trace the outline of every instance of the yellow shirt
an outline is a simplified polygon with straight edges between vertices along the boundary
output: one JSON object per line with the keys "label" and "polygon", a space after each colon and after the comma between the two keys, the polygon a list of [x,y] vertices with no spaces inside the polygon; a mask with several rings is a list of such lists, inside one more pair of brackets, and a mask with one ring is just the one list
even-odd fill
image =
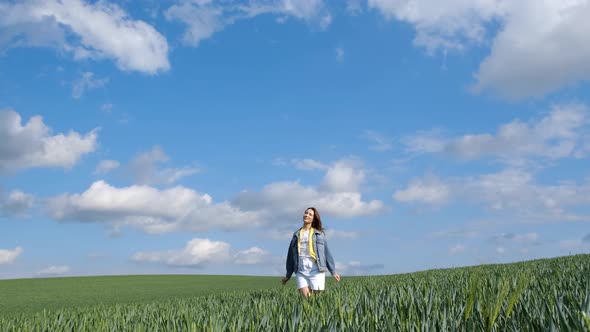
{"label": "yellow shirt", "polygon": [[[310,256],[315,260],[317,260],[317,257],[314,248],[312,237],[315,231],[313,227],[309,229],[308,244],[308,248],[309,256]],[[298,254],[301,255],[301,239],[305,230],[302,226],[299,232],[298,243]]]}

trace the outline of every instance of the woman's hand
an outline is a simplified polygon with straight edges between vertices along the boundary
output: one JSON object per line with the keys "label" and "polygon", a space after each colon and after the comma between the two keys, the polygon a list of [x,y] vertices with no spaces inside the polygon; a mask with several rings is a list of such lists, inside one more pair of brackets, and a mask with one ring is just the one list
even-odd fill
{"label": "woman's hand", "polygon": [[340,275],[336,273],[336,274],[333,275],[333,276],[336,280],[338,283],[340,280]]}
{"label": "woman's hand", "polygon": [[281,282],[282,282],[283,285],[285,285],[288,281],[290,278],[286,277],[283,277]]}

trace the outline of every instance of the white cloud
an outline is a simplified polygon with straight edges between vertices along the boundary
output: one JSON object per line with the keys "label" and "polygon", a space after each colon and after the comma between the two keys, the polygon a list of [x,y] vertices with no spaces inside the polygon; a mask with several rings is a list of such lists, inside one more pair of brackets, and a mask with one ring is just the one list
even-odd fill
{"label": "white cloud", "polygon": [[310,159],[293,159],[292,161],[295,168],[302,170],[324,170],[328,168],[328,166],[320,162]]}
{"label": "white cloud", "polygon": [[[238,194],[232,202],[214,203],[212,198],[207,194],[200,194],[193,190],[180,186],[163,190],[146,185],[137,185],[119,188],[110,185],[103,181],[95,181],[88,190],[79,194],[66,194],[48,199],[46,207],[48,213],[54,220],[104,223],[118,229],[126,225],[139,228],[149,233],[161,233],[177,231],[201,231],[218,228],[229,231],[238,229],[253,228],[263,225],[269,226],[273,221],[289,219],[297,222],[306,207],[315,206],[319,208],[323,216],[347,218],[373,215],[385,211],[383,203],[378,200],[364,201],[360,192],[352,191],[333,191],[303,186],[297,182],[275,182],[264,187],[258,192],[244,191]],[[339,172],[334,170],[353,167],[345,163],[336,162],[328,168],[326,177],[332,185],[324,187],[332,189],[357,189],[359,182],[358,169]],[[144,157],[150,161],[162,159],[163,154],[158,150]]]}
{"label": "white cloud", "polygon": [[165,13],[166,18],[171,21],[176,20],[182,22],[188,26],[184,34],[183,39],[186,44],[197,47],[202,40],[209,38],[215,33],[221,31],[226,26],[234,23],[239,20],[246,19],[265,14],[279,15],[278,21],[282,24],[287,17],[294,17],[309,22],[315,22],[320,28],[324,29],[331,24],[332,16],[326,11],[322,0],[254,0],[243,3],[231,0],[224,3],[211,1],[195,0],[191,1],[182,1],[170,7]]}
{"label": "white cloud", "polygon": [[497,247],[496,249],[496,253],[500,254],[504,254],[506,251],[506,249],[502,247]]}
{"label": "white cloud", "polygon": [[393,195],[393,197],[396,201],[405,203],[418,202],[435,205],[444,204],[450,199],[451,193],[449,186],[440,180],[436,176],[430,175],[422,179],[415,179],[410,183],[408,187],[402,190],[397,190]]}
{"label": "white cloud", "polygon": [[554,105],[550,112],[536,119],[527,121],[515,120],[500,126],[496,133],[467,135],[454,138],[446,138],[439,134],[418,134],[406,140],[409,151],[421,153],[440,153],[463,159],[473,159],[490,156],[510,166],[498,172],[473,176],[431,180],[432,176],[414,180],[407,188],[394,194],[395,200],[408,202],[419,201],[429,204],[440,204],[449,201],[444,197],[485,204],[489,208],[495,210],[514,210],[537,220],[581,220],[587,218],[567,211],[574,211],[573,207],[582,206],[590,202],[587,198],[590,193],[590,182],[586,181],[573,182],[563,181],[549,185],[536,183],[534,172],[524,170],[522,165],[529,165],[541,161],[551,161],[563,158],[579,159],[587,157],[585,146],[590,130],[590,116],[586,106],[578,104]]}
{"label": "white cloud", "polygon": [[422,131],[417,133],[417,134],[406,137],[402,140],[405,145],[408,152],[421,154],[422,153],[439,153],[445,151],[446,144],[448,139],[444,138],[440,130],[433,130],[429,131]]}
{"label": "white cloud", "polygon": [[187,29],[184,34],[183,39],[186,44],[196,47],[203,40],[209,38],[215,33],[223,29],[225,25],[232,23],[232,21],[226,22],[223,17],[223,9],[215,7],[211,2],[205,1],[201,4],[198,2],[191,3],[190,1],[186,1],[179,4],[171,6],[165,13],[165,17],[171,21],[175,20],[183,22],[187,25]]}
{"label": "white cloud", "polygon": [[364,264],[358,261],[351,261],[347,263],[335,262],[336,267],[336,271],[340,274],[346,276],[359,276],[375,274],[378,270],[383,270],[384,266],[383,264]]}
{"label": "white cloud", "polygon": [[182,178],[199,172],[198,168],[193,167],[158,169],[155,164],[168,161],[169,157],[165,153],[160,146],[154,146],[152,150],[137,156],[132,160],[129,166],[130,172],[137,184],[164,184],[169,185],[181,179]]}
{"label": "white cloud", "polygon": [[540,221],[563,221],[588,219],[568,212],[568,209],[573,209],[590,204],[590,179],[583,183],[563,182],[553,185],[543,185],[536,183],[533,173],[518,169],[509,168],[499,172],[461,178],[439,179],[428,175],[423,179],[416,179],[404,190],[395,192],[394,199],[401,202],[418,202],[437,205],[454,200],[479,204],[484,204],[487,208],[498,211],[512,211],[519,212],[524,219]]}
{"label": "white cloud", "polygon": [[99,175],[106,174],[120,166],[119,162],[115,160],[102,160],[98,164],[94,173]]}
{"label": "white cloud", "polygon": [[81,156],[96,149],[97,130],[95,129],[83,136],[73,130],[66,135],[62,134],[51,135],[51,129],[44,124],[41,116],[34,116],[22,127],[20,114],[10,110],[0,111],[0,172],[36,167],[72,167],[79,160]]}
{"label": "white cloud", "polygon": [[[323,11],[325,8],[323,0],[256,0],[248,2],[250,3],[246,6],[239,6],[239,11],[242,11],[248,17],[252,17],[263,14],[287,15],[295,17],[300,19],[307,20],[322,18]],[[232,10],[231,6],[228,10]]]}
{"label": "white cloud", "polygon": [[38,272],[38,276],[55,276],[67,274],[67,273],[71,271],[69,266],[61,265],[63,266],[50,266]]}
{"label": "white cloud", "polygon": [[26,0],[21,2],[0,4],[0,15],[3,19],[0,24],[5,29],[3,38],[10,47],[50,46],[71,53],[75,59],[100,58],[112,59],[120,69],[143,72],[153,74],[160,71],[169,69],[167,41],[154,27],[140,20],[132,20],[119,6],[103,1],[88,3],[82,0]]}
{"label": "white cloud", "polygon": [[304,161],[294,160],[296,167],[308,169],[323,168],[326,172],[321,184],[316,187],[302,185],[298,182],[275,182],[267,185],[258,192],[246,190],[238,194],[234,199],[232,203],[244,210],[259,211],[279,220],[302,215],[304,209],[310,206],[314,206],[318,208],[322,216],[327,216],[347,218],[359,216],[374,215],[385,210],[383,203],[379,200],[363,201],[359,188],[365,177],[365,173],[359,162],[351,160],[341,160],[328,165],[304,158]]}
{"label": "white cloud", "polygon": [[4,249],[0,249],[0,264],[9,264],[13,262],[23,251],[23,249],[22,248],[17,246],[14,250]]}
{"label": "white cloud", "polygon": [[84,93],[84,92],[88,90],[102,87],[108,82],[108,78],[104,78],[100,79],[98,78],[94,78],[94,73],[90,72],[85,72],[80,79],[74,82],[72,89],[72,97],[76,98],[80,98]]}
{"label": "white cloud", "polygon": [[471,43],[480,43],[484,41],[486,36],[486,29],[485,24],[491,20],[506,13],[508,1],[472,0],[458,0],[448,1],[443,4],[434,0],[368,0],[368,7],[380,11],[387,19],[395,19],[413,24],[416,30],[416,37],[414,42],[417,46],[424,47],[431,53],[439,49],[450,49],[461,50]]}
{"label": "white cloud", "polygon": [[[529,0],[513,2],[499,32],[494,39],[490,54],[481,64],[475,76],[477,82],[474,87],[476,91],[489,90],[501,96],[512,99],[519,99],[531,96],[538,96],[554,91],[569,84],[590,79],[590,36],[587,32],[590,28],[590,24],[587,18],[590,14],[590,2],[584,0],[554,1],[542,1]],[[562,50],[576,50],[571,52],[566,52]]]}
{"label": "white cloud", "polygon": [[322,216],[328,216],[346,218],[371,215],[383,212],[384,208],[382,201],[374,200],[367,202],[363,201],[360,193],[354,192],[343,192],[339,193],[323,192],[311,187],[307,187],[303,186],[297,182],[276,182],[265,186],[260,192],[244,191],[237,195],[232,203],[243,210],[250,211],[260,211],[260,212],[278,219],[291,218],[298,217],[303,214],[305,207],[314,206],[318,208]]}
{"label": "white cloud", "polygon": [[589,116],[587,106],[578,104],[554,105],[550,113],[539,119],[523,122],[517,119],[511,122],[500,126],[496,134],[476,134],[466,135],[455,138],[446,138],[438,133],[419,134],[409,137],[405,141],[408,151],[422,153],[442,153],[465,160],[477,159],[488,156],[499,158],[507,161],[513,161],[525,158],[538,157],[550,159],[556,159],[568,157],[582,157],[584,153],[584,133],[588,132]]}
{"label": "white cloud", "polygon": [[367,130],[364,134],[365,138],[373,143],[369,148],[370,150],[377,151],[387,151],[392,149],[392,145],[393,139],[387,137],[380,133],[371,130]]}
{"label": "white cloud", "polygon": [[460,195],[468,199],[486,203],[491,209],[498,210],[512,209],[536,213],[541,213],[548,217],[562,215],[567,207],[589,204],[590,183],[578,184],[564,182],[556,185],[540,185],[535,183],[533,174],[525,171],[513,169],[508,169],[497,173],[484,175],[466,179],[462,182],[455,184],[458,192],[461,185],[463,191]]}
{"label": "white cloud", "polygon": [[133,261],[153,263],[160,263],[172,266],[192,266],[199,267],[204,264],[214,262],[223,263],[228,261],[231,258],[230,251],[231,246],[227,243],[220,241],[213,241],[206,239],[195,238],[187,242],[185,248],[178,251],[170,250],[166,251],[144,252],[135,253],[132,257]]}
{"label": "white cloud", "polygon": [[251,265],[266,265],[275,263],[276,259],[268,252],[258,247],[253,247],[240,251],[233,250],[230,244],[222,241],[214,241],[207,239],[195,238],[187,242],[186,246],[181,250],[175,250],[148,252],[140,252],[136,253],[132,256],[132,260],[139,262],[156,263],[172,266],[183,266],[200,268],[209,264],[228,264]]}
{"label": "white cloud", "polygon": [[19,190],[12,190],[7,198],[3,196],[0,190],[0,216],[19,217],[23,217],[27,215],[27,211],[31,209],[33,205],[34,201],[34,197],[31,195],[23,192]]}
{"label": "white cloud", "polygon": [[243,251],[239,251],[233,255],[233,259],[234,263],[238,264],[247,265],[255,265],[268,264],[272,263],[273,259],[272,255],[268,252],[258,247],[252,247]]}
{"label": "white cloud", "polygon": [[[590,13],[590,2],[583,0],[570,0],[566,1],[554,0],[545,1],[527,0],[518,1],[500,0],[455,0],[442,3],[436,0],[368,0],[368,6],[381,12],[386,18],[399,20],[412,24],[416,30],[415,45],[426,48],[430,54],[438,50],[463,50],[474,44],[479,45],[491,43],[491,52],[481,64],[475,76],[477,82],[474,87],[476,91],[488,90],[508,98],[521,98],[541,95],[558,89],[564,85],[590,79],[590,35],[586,33],[590,27],[587,18]],[[574,52],[563,52],[563,50],[577,50]]]}
{"label": "white cloud", "polygon": [[327,191],[334,192],[354,192],[358,191],[360,186],[365,180],[365,172],[355,161],[342,160],[336,162],[328,167],[322,183],[321,188]]}
{"label": "white cloud", "polygon": [[272,161],[272,165],[275,166],[284,166],[288,165],[288,162],[283,158],[276,158]]}
{"label": "white cloud", "polygon": [[449,255],[452,256],[456,255],[465,251],[466,247],[464,245],[458,244],[450,248],[449,249]]}
{"label": "white cloud", "polygon": [[346,10],[352,15],[357,15],[361,13],[363,11],[363,7],[362,0],[347,0]]}
{"label": "white cloud", "polygon": [[48,213],[54,220],[63,221],[94,222],[107,224],[116,228],[127,225],[142,229],[146,232],[155,234],[178,231],[193,231],[198,232],[216,228],[220,228],[228,231],[255,227],[261,225],[265,220],[257,211],[243,211],[226,202],[214,203],[212,197],[181,186],[163,190],[147,186],[133,186],[118,188],[112,186],[103,181],[95,181],[88,190],[80,194],[66,194],[48,199],[47,207]]}

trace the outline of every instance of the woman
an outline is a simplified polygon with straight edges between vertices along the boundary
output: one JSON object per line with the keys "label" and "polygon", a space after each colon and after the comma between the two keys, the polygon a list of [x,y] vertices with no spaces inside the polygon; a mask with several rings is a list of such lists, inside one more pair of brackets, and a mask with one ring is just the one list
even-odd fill
{"label": "woman", "polygon": [[311,207],[306,209],[303,218],[303,225],[299,230],[295,232],[289,246],[286,264],[287,275],[281,279],[284,286],[293,273],[296,273],[297,286],[301,294],[308,298],[312,292],[316,293],[325,289],[325,271],[328,270],[338,283],[341,277],[336,273],[334,261],[328,247],[322,225],[320,215],[316,208]]}

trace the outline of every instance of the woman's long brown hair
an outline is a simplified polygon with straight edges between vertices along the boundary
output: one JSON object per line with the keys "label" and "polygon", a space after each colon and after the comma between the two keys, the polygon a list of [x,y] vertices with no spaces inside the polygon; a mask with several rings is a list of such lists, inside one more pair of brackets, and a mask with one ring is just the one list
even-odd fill
{"label": "woman's long brown hair", "polygon": [[323,231],[322,223],[320,215],[318,210],[314,207],[310,207],[305,210],[306,211],[310,209],[313,211],[314,211],[314,218],[312,222],[312,227],[320,231]]}

